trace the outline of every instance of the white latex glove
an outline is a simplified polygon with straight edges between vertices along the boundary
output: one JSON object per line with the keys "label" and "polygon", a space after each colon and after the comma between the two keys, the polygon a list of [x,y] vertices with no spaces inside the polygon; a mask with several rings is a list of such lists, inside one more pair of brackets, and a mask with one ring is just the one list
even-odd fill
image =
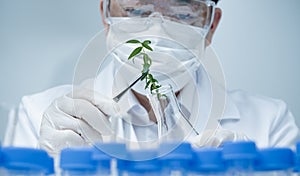
{"label": "white latex glove", "polygon": [[111,99],[93,91],[92,81],[90,79],[82,86],[73,90],[73,92],[59,98],[52,103],[44,113],[41,125],[39,143],[40,147],[48,151],[50,154],[57,155],[63,148],[71,146],[86,145],[92,142],[108,139],[112,134],[111,124],[110,123],[108,117],[114,114],[116,106],[112,99]]}
{"label": "white latex glove", "polygon": [[217,129],[213,130],[206,130],[198,135],[194,137],[190,140],[191,144],[195,147],[219,147],[223,142],[228,141],[246,141],[250,140],[246,135],[225,129]]}

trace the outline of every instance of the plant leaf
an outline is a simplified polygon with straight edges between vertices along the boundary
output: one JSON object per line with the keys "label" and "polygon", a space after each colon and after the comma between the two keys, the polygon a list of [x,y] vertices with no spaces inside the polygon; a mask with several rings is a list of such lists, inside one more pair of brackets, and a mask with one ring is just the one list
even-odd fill
{"label": "plant leaf", "polygon": [[151,51],[153,51],[153,49],[147,44],[149,43],[145,43],[145,40],[142,44],[143,47]]}
{"label": "plant leaf", "polygon": [[132,39],[134,40],[130,40],[125,43],[142,43],[138,40]]}
{"label": "plant leaf", "polygon": [[150,40],[147,40],[143,41],[143,43],[148,44],[148,45],[152,43],[151,42]]}
{"label": "plant leaf", "polygon": [[149,79],[146,84],[144,89],[147,89],[149,86],[151,82]]}
{"label": "plant leaf", "polygon": [[129,60],[135,56],[140,53],[143,47],[139,47],[135,49],[134,49],[128,58],[128,60]]}
{"label": "plant leaf", "polygon": [[152,82],[153,78],[152,74],[148,74],[149,81],[150,79]]}
{"label": "plant leaf", "polygon": [[155,85],[153,84],[151,84],[150,88],[151,94],[155,88]]}
{"label": "plant leaf", "polygon": [[158,83],[158,81],[157,80],[153,78],[152,80],[153,84],[154,82]]}

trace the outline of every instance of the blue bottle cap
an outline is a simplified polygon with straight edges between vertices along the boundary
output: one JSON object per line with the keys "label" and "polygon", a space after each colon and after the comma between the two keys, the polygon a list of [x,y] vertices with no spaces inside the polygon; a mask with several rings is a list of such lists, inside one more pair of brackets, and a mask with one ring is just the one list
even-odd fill
{"label": "blue bottle cap", "polygon": [[296,143],[296,154],[295,152],[296,156],[300,158],[300,141]]}
{"label": "blue bottle cap", "polygon": [[97,161],[97,166],[101,169],[110,170],[111,166],[111,160],[114,158],[125,158],[126,152],[126,148],[125,144],[117,143],[96,143],[93,148],[93,159]]}
{"label": "blue bottle cap", "polygon": [[127,165],[128,160],[121,159],[117,159],[117,168],[120,173],[124,171],[125,169],[126,171]]}
{"label": "blue bottle cap", "polygon": [[257,149],[255,143],[251,141],[237,141],[235,142],[227,142],[223,144],[223,159],[227,161],[228,160],[255,160],[257,157]]}
{"label": "blue bottle cap", "polygon": [[96,161],[93,158],[93,148],[89,147],[75,147],[71,148],[66,148],[61,151],[60,158],[60,168],[63,170],[68,171],[81,172],[83,171],[92,172],[96,171],[97,165]]}
{"label": "blue bottle cap", "polygon": [[296,148],[297,152],[300,152],[300,142],[299,140],[296,144]]}
{"label": "blue bottle cap", "polygon": [[48,164],[47,163],[48,170],[46,174],[48,175],[53,174],[55,173],[54,164],[54,159],[51,157],[49,157]]}
{"label": "blue bottle cap", "polygon": [[[127,155],[127,159],[129,160],[121,160],[120,159],[121,163],[119,162],[117,163],[121,164],[121,170],[125,170],[129,172],[135,172],[139,173],[148,172],[157,172],[161,170],[161,166],[157,158],[157,151],[153,150],[131,150],[133,151],[128,151]],[[118,167],[119,169],[120,167],[120,166]]]}
{"label": "blue bottle cap", "polygon": [[294,153],[291,149],[287,148],[266,148],[268,149],[263,149],[259,151],[258,150],[259,157],[256,164],[256,170],[262,171],[279,170],[284,170],[293,168],[294,164]]}
{"label": "blue bottle cap", "polygon": [[3,157],[2,150],[2,146],[0,144],[0,167],[4,166],[3,165]]}
{"label": "blue bottle cap", "polygon": [[201,172],[224,172],[226,169],[225,164],[222,157],[222,150],[218,148],[200,148],[202,149],[198,149],[194,150],[194,155],[193,164],[192,164],[190,169],[194,171]]}
{"label": "blue bottle cap", "polygon": [[5,168],[9,170],[13,170],[23,172],[41,172],[46,174],[50,174],[54,173],[54,167],[53,158],[52,158],[48,155],[46,151],[38,149],[27,148],[17,147],[4,147],[3,149],[2,147],[3,157],[3,164]]}
{"label": "blue bottle cap", "polygon": [[148,149],[150,150],[144,149],[140,149],[142,150],[128,150],[127,153],[127,159],[130,161],[146,161],[154,159],[156,159],[158,155],[157,156],[157,152],[156,150]]}
{"label": "blue bottle cap", "polygon": [[160,156],[159,160],[161,160],[163,164],[170,168],[171,169],[185,168],[189,165],[193,158],[193,151],[190,143],[178,143],[174,142],[176,143],[162,143],[159,148],[159,156]]}
{"label": "blue bottle cap", "polygon": [[236,170],[244,172],[252,172],[254,167],[255,162],[257,159],[258,155],[256,146],[254,142],[248,141],[239,141],[235,142],[230,142],[224,143],[223,148],[222,155],[223,153],[223,159],[225,163],[227,168],[230,170]]}
{"label": "blue bottle cap", "polygon": [[295,160],[295,164],[294,171],[296,172],[300,172],[300,141],[296,143],[296,147]]}
{"label": "blue bottle cap", "polygon": [[185,160],[191,160],[193,155],[193,151],[190,143],[162,143],[159,148],[159,156],[160,156],[162,160],[167,160],[171,159],[172,160],[176,159]]}
{"label": "blue bottle cap", "polygon": [[96,143],[94,146],[94,153],[93,158],[97,160],[101,159],[102,158],[104,159],[108,157],[111,159],[111,158],[124,159],[126,158],[126,145],[123,143]]}

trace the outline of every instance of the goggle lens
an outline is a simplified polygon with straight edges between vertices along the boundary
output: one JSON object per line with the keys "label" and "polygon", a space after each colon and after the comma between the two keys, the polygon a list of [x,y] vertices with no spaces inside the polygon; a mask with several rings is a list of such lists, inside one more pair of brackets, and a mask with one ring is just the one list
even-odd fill
{"label": "goggle lens", "polygon": [[172,21],[176,21],[176,22],[206,29],[210,27],[213,17],[215,5],[214,1],[200,0],[106,0],[105,5],[105,14],[108,21],[112,17],[141,17],[139,18],[148,17],[154,13],[159,13],[165,18]]}

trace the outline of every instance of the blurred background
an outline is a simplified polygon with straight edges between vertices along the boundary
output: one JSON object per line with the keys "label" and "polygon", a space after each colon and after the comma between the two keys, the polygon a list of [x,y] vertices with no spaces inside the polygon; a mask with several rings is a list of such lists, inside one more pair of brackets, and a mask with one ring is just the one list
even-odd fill
{"label": "blurred background", "polygon": [[[0,108],[0,134],[2,138],[6,123],[7,110],[18,105],[22,96],[39,92],[57,85],[72,83],[73,71],[77,60],[82,50],[87,43],[95,34],[103,29],[99,12],[99,0],[0,0]],[[220,58],[224,68],[228,89],[243,89],[251,93],[260,94],[285,100],[294,115],[300,125],[300,76],[300,54],[299,50],[300,42],[300,12],[298,8],[300,4],[299,0],[282,1],[278,0],[247,0],[243,1],[237,0],[221,0],[218,6],[222,8],[223,16],[212,45]]]}

